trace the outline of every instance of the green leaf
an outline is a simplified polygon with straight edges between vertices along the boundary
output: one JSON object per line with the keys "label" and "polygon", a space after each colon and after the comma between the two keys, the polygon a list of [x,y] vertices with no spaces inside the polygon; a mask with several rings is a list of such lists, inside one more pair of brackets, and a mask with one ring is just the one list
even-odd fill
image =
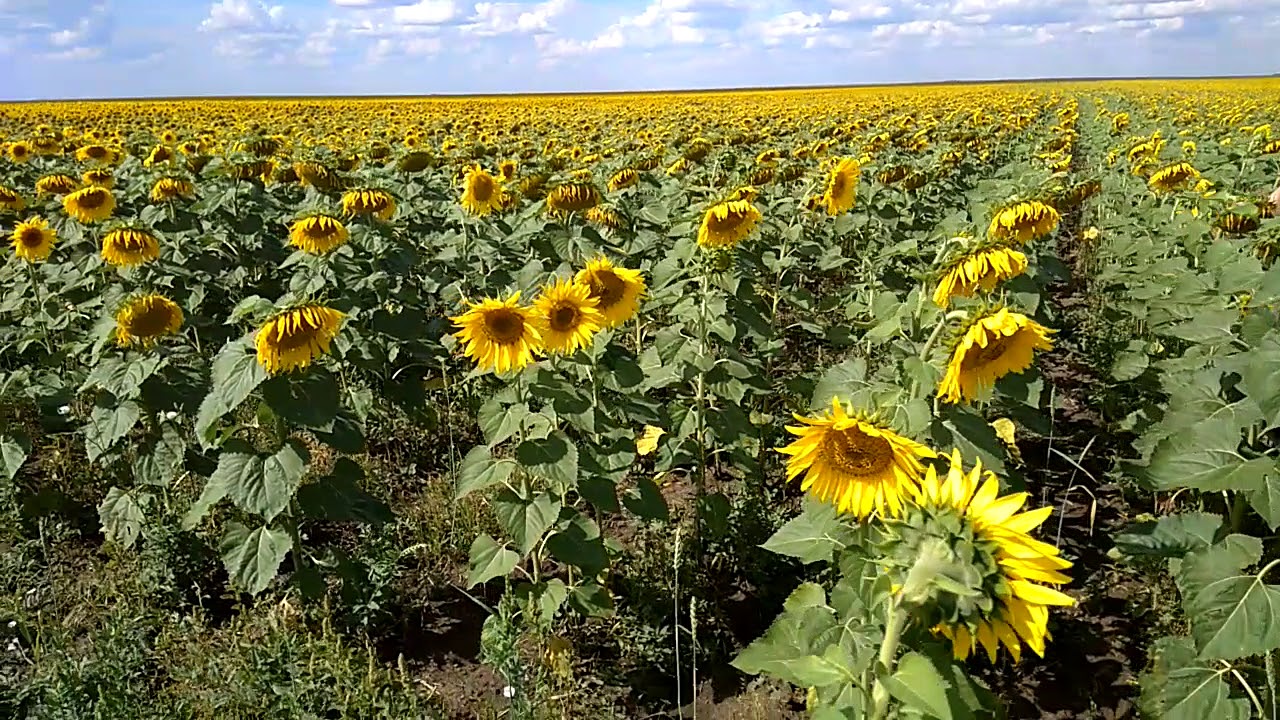
{"label": "green leaf", "polygon": [[1274,462],[1268,458],[1246,459],[1239,454],[1242,428],[1234,415],[1218,415],[1173,435],[1157,444],[1145,472],[1145,476],[1158,490],[1188,488],[1211,491],[1231,490],[1246,491],[1259,489],[1264,479],[1274,468]]}
{"label": "green leaf", "polygon": [[1183,597],[1183,607],[1191,623],[1191,633],[1202,659],[1232,659],[1261,654],[1280,646],[1280,587],[1265,584],[1260,574],[1238,574],[1242,568],[1258,562],[1262,555],[1262,542],[1257,538],[1238,534],[1229,536],[1214,546],[1191,553],[1182,561],[1176,580]]}
{"label": "green leaf", "polygon": [[217,478],[211,477],[206,483],[199,498],[195,501],[185,514],[181,522],[181,528],[188,531],[194,529],[214,506],[228,495],[229,489],[226,483],[228,478],[224,477]]}
{"label": "green leaf", "polygon": [[200,405],[195,423],[195,433],[207,447],[212,439],[212,429],[219,419],[239,406],[262,383],[269,378],[266,372],[258,363],[252,344],[247,339],[228,342],[215,358],[212,366],[210,391]]}
{"label": "green leaf", "polygon": [[631,512],[643,520],[667,520],[669,516],[669,511],[665,498],[653,480],[647,477],[640,477],[636,482],[636,487],[627,491],[623,498],[623,505]]}
{"label": "green leaf", "polygon": [[460,499],[470,493],[504,483],[518,465],[514,461],[494,458],[487,446],[476,446],[463,458],[458,471],[458,486],[455,497]]}
{"label": "green leaf", "polygon": [[230,578],[253,596],[264,590],[277,573],[280,565],[291,549],[291,538],[287,532],[263,526],[252,530],[237,522],[232,521],[227,524],[226,531],[218,546],[226,569]]}
{"label": "green leaf", "polygon": [[[732,665],[742,671],[751,674],[767,673],[796,685],[806,686],[802,674],[809,674],[811,661],[804,659],[826,651],[826,647],[834,642],[841,632],[842,627],[837,621],[832,610],[825,605],[825,594],[820,586],[807,582],[796,589],[788,599],[783,611],[774,621],[764,635],[753,642],[733,660]],[[800,663],[799,667],[793,669],[793,663]]]}
{"label": "green leaf", "polygon": [[574,587],[569,597],[569,601],[572,607],[584,616],[591,617],[607,617],[612,616],[614,609],[612,597],[608,589],[593,581],[589,580],[578,586]]}
{"label": "green leaf", "polygon": [[306,470],[308,454],[304,446],[297,440],[290,439],[275,454],[268,456],[257,455],[248,444],[238,440],[229,441],[219,457],[218,465],[210,479],[210,483],[216,482],[225,487],[233,502],[244,511],[259,515],[269,521],[286,508]]}
{"label": "green leaf", "polygon": [[593,576],[605,569],[608,565],[608,555],[601,537],[599,526],[587,516],[572,508],[565,508],[561,514],[568,521],[566,526],[548,539],[546,547],[553,556],[562,562],[577,566],[585,575]]}
{"label": "green leaf", "polygon": [[0,435],[0,476],[10,481],[14,479],[30,453],[30,441],[23,435]]}
{"label": "green leaf", "polygon": [[1251,505],[1273,531],[1280,526],[1280,474],[1275,473],[1275,468],[1273,463],[1272,471],[1263,478],[1259,487],[1247,492],[1247,496]]}
{"label": "green leaf", "polygon": [[1216,514],[1195,512],[1161,517],[1155,521],[1135,523],[1113,538],[1115,548],[1125,556],[1150,556],[1170,558],[1181,558],[1189,552],[1210,547],[1223,523],[1222,517]]}
{"label": "green leaf", "polygon": [[1151,671],[1141,677],[1141,708],[1151,717],[1166,720],[1246,720],[1252,715],[1248,699],[1231,697],[1231,667],[1220,662],[1200,660],[1190,638],[1163,637],[1156,641],[1151,651]]}
{"label": "green leaf", "polygon": [[807,501],[801,514],[784,525],[760,547],[778,554],[799,559],[806,564],[822,561],[831,563],[834,552],[843,548],[847,537],[847,528],[834,507],[828,503]]}
{"label": "green leaf", "polygon": [[517,459],[529,472],[566,487],[572,487],[577,483],[578,469],[578,449],[563,432],[555,431],[545,438],[525,441],[518,446],[516,452]]}
{"label": "green leaf", "polygon": [[1146,352],[1138,351],[1125,351],[1118,354],[1110,369],[1110,375],[1115,380],[1123,382],[1135,379],[1141,375],[1149,367],[1150,358]]}
{"label": "green leaf", "polygon": [[136,491],[125,491],[113,485],[98,508],[102,532],[109,540],[128,548],[137,540],[145,519],[144,511]]}
{"label": "green leaf", "polygon": [[473,587],[494,578],[505,576],[511,572],[520,561],[520,556],[516,553],[486,534],[482,534],[470,545],[468,586]]}
{"label": "green leaf", "polygon": [[561,510],[561,504],[547,493],[542,493],[527,501],[520,498],[508,490],[504,490],[492,501],[495,513],[504,530],[511,536],[522,556],[527,555],[537,544],[545,533],[555,522]]}
{"label": "green leaf", "polygon": [[1261,410],[1269,428],[1280,426],[1280,339],[1273,333],[1268,333],[1256,347],[1240,356],[1241,378],[1240,386]]}
{"label": "green leaf", "polygon": [[495,397],[484,403],[481,407],[478,414],[478,421],[487,444],[491,448],[496,446],[516,435],[520,428],[521,424],[530,413],[529,407],[522,403],[505,406]]}
{"label": "green leaf", "polygon": [[144,381],[150,377],[161,367],[163,360],[161,356],[151,355],[140,357],[124,357],[110,356],[102,359],[93,369],[80,388],[81,392],[96,389],[101,389],[121,399],[131,399],[136,398]]}
{"label": "green leaf", "polygon": [[909,652],[901,658],[894,673],[889,677],[884,679],[884,684],[892,696],[907,706],[939,720],[952,720],[955,716],[948,694],[951,684],[947,682],[929,658],[919,653]]}
{"label": "green leaf", "polygon": [[135,479],[139,483],[163,487],[167,487],[182,467],[185,459],[186,444],[174,426],[165,424],[160,438],[156,439],[150,448],[149,452],[141,453],[136,457],[132,465]]}
{"label": "green leaf", "polygon": [[327,432],[332,431],[340,406],[340,391],[336,378],[328,371],[321,368],[313,368],[304,373],[290,373],[266,380],[263,384],[263,400],[275,414],[290,424]]}
{"label": "green leaf", "polygon": [[846,401],[856,392],[868,386],[866,381],[867,363],[863,358],[854,357],[832,367],[825,372],[815,387],[811,401],[811,408],[817,410],[825,410],[830,408],[834,397]]}
{"label": "green leaf", "polygon": [[107,452],[129,432],[141,417],[141,409],[138,404],[132,401],[126,401],[115,407],[95,406],[90,414],[89,422],[83,430],[87,455],[89,462],[95,461]]}
{"label": "green leaf", "polygon": [[1239,319],[1239,311],[1232,309],[1202,309],[1197,311],[1196,318],[1168,327],[1155,329],[1156,334],[1173,337],[1199,344],[1229,344],[1235,337],[1231,329]]}
{"label": "green leaf", "polygon": [[331,473],[298,489],[297,497],[301,510],[311,517],[328,521],[357,522],[379,525],[390,522],[394,517],[390,507],[384,502],[370,495],[359,486],[365,475],[364,470],[354,461],[349,458],[338,458]]}

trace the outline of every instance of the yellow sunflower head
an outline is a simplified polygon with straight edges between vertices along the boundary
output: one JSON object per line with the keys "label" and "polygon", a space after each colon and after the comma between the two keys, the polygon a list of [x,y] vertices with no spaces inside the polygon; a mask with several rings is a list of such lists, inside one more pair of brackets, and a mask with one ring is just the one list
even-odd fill
{"label": "yellow sunflower head", "polygon": [[990,292],[1000,282],[1020,275],[1027,270],[1028,261],[1025,254],[1013,248],[1004,246],[993,246],[974,250],[955,259],[944,270],[934,295],[934,301],[939,307],[947,308],[954,297],[973,297],[977,291]]}
{"label": "yellow sunflower head", "polygon": [[17,164],[22,164],[28,162],[32,156],[32,151],[31,147],[28,143],[21,141],[10,143],[7,149],[7,153],[11,161]]}
{"label": "yellow sunflower head", "polygon": [[48,226],[46,221],[38,217],[33,217],[17,225],[12,235],[11,244],[16,257],[29,262],[40,262],[48,259],[56,239],[55,233]]}
{"label": "yellow sunflower head", "polygon": [[610,192],[614,192],[631,187],[637,184],[639,180],[639,174],[635,169],[627,167],[620,170],[608,179],[608,188]]}
{"label": "yellow sunflower head", "polygon": [[144,161],[144,166],[147,167],[168,162],[174,159],[174,152],[168,147],[163,145],[159,145],[154,147],[147,157]]}
{"label": "yellow sunflower head", "polygon": [[157,203],[171,201],[181,198],[194,198],[194,184],[186,179],[170,177],[165,177],[156,181],[150,193],[151,201]]}
{"label": "yellow sunflower head", "polygon": [[485,216],[501,208],[504,192],[499,180],[479,166],[475,166],[466,172],[464,180],[464,188],[461,203],[466,212],[476,216]]}
{"label": "yellow sunflower head", "polygon": [[17,212],[23,210],[26,206],[25,200],[20,193],[0,184],[0,211]]}
{"label": "yellow sunflower head", "polygon": [[290,229],[290,243],[295,247],[309,254],[316,255],[325,254],[346,243],[350,237],[349,231],[339,219],[328,215],[319,214],[302,218],[294,222]]}
{"label": "yellow sunflower head", "polygon": [[700,246],[707,248],[722,248],[735,246],[747,238],[763,218],[761,214],[748,200],[735,200],[716,204],[705,212],[696,240]]}
{"label": "yellow sunflower head", "polygon": [[1151,189],[1157,192],[1169,193],[1184,187],[1190,182],[1199,177],[1199,172],[1191,165],[1185,161],[1169,165],[1152,172],[1148,179],[1148,184]]}
{"label": "yellow sunflower head", "polygon": [[603,327],[604,317],[597,308],[598,300],[591,297],[590,288],[580,283],[558,279],[553,283],[545,286],[533,304],[534,321],[541,337],[542,346],[548,353],[571,354],[589,345],[594,334]]}
{"label": "yellow sunflower head", "polygon": [[852,158],[843,158],[831,170],[828,176],[823,196],[823,203],[828,215],[834,216],[849,211],[854,205],[858,181],[860,177],[861,169],[857,161]]}
{"label": "yellow sunflower head", "polygon": [[643,276],[640,271],[615,265],[605,257],[601,256],[588,262],[587,266],[578,272],[574,282],[587,286],[591,297],[597,301],[597,308],[603,316],[605,327],[613,327],[626,321],[637,313],[646,288]]}
{"label": "yellow sunflower head", "polygon": [[817,500],[834,505],[839,512],[852,514],[861,519],[876,513],[884,517],[894,517],[901,513],[906,503],[917,496],[919,479],[924,469],[920,459],[935,456],[932,450],[868,418],[849,414],[838,398],[833,398],[830,410],[813,416],[794,416],[802,424],[785,428],[797,439],[778,451],[788,456],[787,477],[792,480],[802,475],[801,488]]}
{"label": "yellow sunflower head", "polygon": [[88,186],[64,196],[62,201],[65,212],[70,216],[82,223],[90,223],[104,220],[110,217],[114,211],[116,206],[115,198],[109,189],[98,186]]}
{"label": "yellow sunflower head", "polygon": [[1023,244],[1047,235],[1057,227],[1061,217],[1056,210],[1043,202],[1033,200],[1015,203],[997,211],[992,218],[987,234],[993,239]]}
{"label": "yellow sunflower head", "polygon": [[37,193],[43,195],[54,195],[61,196],[72,192],[76,190],[79,184],[74,178],[64,174],[54,174],[44,176],[38,179],[36,185]]}
{"label": "yellow sunflower head", "polygon": [[546,201],[548,213],[559,216],[566,216],[570,214],[583,212],[597,206],[600,202],[601,195],[594,185],[582,182],[573,182],[555,187],[547,194]]}
{"label": "yellow sunflower head", "polygon": [[617,211],[611,208],[604,206],[597,206],[586,211],[584,215],[587,221],[593,225],[610,232],[615,232],[626,226],[626,219]]}
{"label": "yellow sunflower head", "polygon": [[514,179],[517,171],[517,163],[513,160],[504,160],[498,165],[499,176],[503,182],[508,182]]}
{"label": "yellow sunflower head", "polygon": [[101,144],[94,143],[78,148],[75,153],[77,160],[83,163],[87,163],[108,164],[113,163],[119,158],[115,151]]}
{"label": "yellow sunflower head", "polygon": [[108,168],[96,168],[87,171],[82,175],[82,179],[85,185],[101,187],[107,189],[114,188],[115,178],[113,171]]}
{"label": "yellow sunflower head", "polygon": [[343,212],[349,216],[373,216],[385,221],[390,219],[395,213],[397,207],[394,198],[384,190],[378,189],[357,189],[346,192],[342,197],[341,201]]}
{"label": "yellow sunflower head", "polygon": [[450,319],[459,329],[454,335],[463,343],[465,355],[476,362],[481,371],[493,370],[499,373],[522,369],[534,361],[534,353],[541,349],[542,341],[534,310],[519,304],[520,293],[516,292],[505,300],[487,298],[469,305],[468,312]]}
{"label": "yellow sunflower head", "polygon": [[944,376],[938,388],[938,396],[943,402],[956,403],[978,399],[991,389],[999,378],[1011,373],[1021,373],[1031,366],[1036,350],[1050,350],[1053,346],[1050,336],[1054,332],[1019,313],[1011,312],[1005,307],[973,317],[953,348]]}
{"label": "yellow sunflower head", "polygon": [[146,348],[153,347],[161,337],[177,333],[184,321],[184,315],[180,307],[170,299],[157,294],[145,294],[131,297],[123,302],[116,314],[115,342],[122,347],[135,347]]}
{"label": "yellow sunflower head", "polygon": [[[1074,606],[1075,600],[1054,588],[1071,581],[1064,572],[1073,565],[1059,556],[1058,548],[1030,536],[1050,515],[1051,506],[1022,512],[1028,493],[999,496],[1000,482],[993,472],[984,472],[980,462],[966,473],[959,450],[948,455],[949,469],[943,476],[931,464],[920,483],[918,498],[900,518],[887,524],[884,546],[891,574],[898,578],[904,600],[925,612],[924,623],[936,633],[951,640],[954,658],[964,661],[979,645],[994,663],[1002,645],[1018,662],[1023,644],[1044,657],[1049,606]],[[955,586],[909,587],[906,574],[922,555],[940,553],[953,570],[948,575],[967,592],[956,592]]]}
{"label": "yellow sunflower head", "polygon": [[107,232],[102,239],[101,255],[106,262],[115,267],[131,267],[155,260],[159,257],[159,241],[153,234],[144,230],[128,227],[120,227]]}
{"label": "yellow sunflower head", "polygon": [[309,304],[288,309],[269,318],[256,332],[257,361],[269,374],[274,375],[307,367],[315,360],[328,352],[331,344],[338,332],[345,315],[337,310],[318,304]]}

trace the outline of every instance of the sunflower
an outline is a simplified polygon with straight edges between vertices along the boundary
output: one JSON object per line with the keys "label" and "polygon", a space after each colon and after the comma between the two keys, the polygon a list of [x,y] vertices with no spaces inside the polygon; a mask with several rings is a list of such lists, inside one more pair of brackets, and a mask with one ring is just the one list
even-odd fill
{"label": "sunflower", "polygon": [[155,260],[159,257],[159,243],[157,238],[148,231],[127,227],[121,227],[110,231],[103,237],[101,253],[103,259],[112,266],[121,267],[131,267]]}
{"label": "sunflower", "polygon": [[269,318],[256,332],[257,361],[269,374],[273,375],[307,367],[318,357],[328,352],[332,341],[336,336],[345,315],[338,311],[319,304],[309,304],[288,309]]}
{"label": "sunflower", "polygon": [[1273,154],[1280,153],[1280,140],[1273,140],[1262,147],[1262,154]]}
{"label": "sunflower", "polygon": [[853,207],[861,169],[857,161],[851,158],[843,158],[831,170],[827,180],[823,196],[823,202],[828,215],[834,216],[848,211]]}
{"label": "sunflower", "polygon": [[180,307],[170,299],[158,294],[146,294],[129,298],[122,304],[115,317],[116,322],[115,341],[120,347],[153,347],[161,337],[177,333],[184,321],[184,315]]}
{"label": "sunflower", "polygon": [[298,177],[301,184],[305,186],[309,185],[325,191],[334,189],[338,186],[340,179],[337,174],[319,162],[302,161],[293,164],[293,168]]}
{"label": "sunflower", "polygon": [[116,205],[115,199],[110,190],[96,186],[90,186],[76,191],[63,197],[63,206],[68,215],[83,223],[91,223],[109,218],[112,214]]}
{"label": "sunflower", "polygon": [[25,208],[25,200],[20,194],[13,190],[4,186],[0,186],[0,210],[12,212],[19,212]]}
{"label": "sunflower", "polygon": [[521,369],[533,362],[535,352],[541,348],[541,336],[537,327],[535,311],[518,304],[520,293],[516,292],[505,300],[487,298],[479,302],[468,303],[470,309],[462,315],[450,318],[459,329],[454,335],[463,342],[465,355],[475,361],[479,370],[486,371],[493,369],[499,373]]}
{"label": "sunflower", "polygon": [[53,230],[49,228],[46,221],[38,217],[34,217],[17,225],[12,235],[11,245],[17,257],[28,262],[37,262],[46,260],[51,253],[53,246],[57,239]]}
{"label": "sunflower", "polygon": [[639,182],[639,174],[634,168],[623,168],[608,179],[608,188],[610,192],[614,192],[634,186]]}
{"label": "sunflower", "polygon": [[875,512],[883,516],[897,516],[907,501],[916,497],[923,467],[919,459],[935,456],[932,450],[871,420],[849,414],[838,398],[833,398],[831,410],[812,417],[794,415],[802,425],[785,428],[798,439],[778,451],[788,456],[787,475],[789,480],[804,474],[801,488],[816,499],[834,505],[838,511],[851,513],[862,519]]}
{"label": "sunflower", "polygon": [[157,164],[168,162],[174,158],[174,153],[170,148],[163,145],[158,145],[152,150],[144,161],[144,167],[150,167]]}
{"label": "sunflower", "polygon": [[1053,587],[1071,582],[1065,573],[1073,564],[1059,556],[1059,549],[1029,535],[1051,515],[1052,507],[1020,512],[1029,497],[1025,492],[999,497],[1000,481],[994,473],[984,472],[980,461],[965,473],[960,452],[953,449],[945,477],[930,465],[920,484],[918,501],[908,508],[901,520],[890,523],[887,546],[895,564],[905,571],[916,563],[926,542],[953,549],[953,565],[962,568],[976,594],[959,594],[946,587],[934,587],[927,598],[933,632],[950,640],[955,660],[965,660],[979,645],[994,663],[1002,645],[1018,662],[1023,644],[1044,657],[1049,606],[1073,606],[1076,601]]}
{"label": "sunflower", "polygon": [[348,242],[350,233],[340,220],[328,215],[315,215],[300,219],[293,223],[290,229],[290,243],[305,252],[314,255],[324,254]]}
{"label": "sunflower", "polygon": [[546,200],[548,212],[554,215],[563,216],[588,210],[598,205],[601,199],[599,191],[592,184],[576,182],[557,186],[548,193]]}
{"label": "sunflower", "polygon": [[639,304],[645,293],[645,282],[640,271],[614,265],[606,258],[602,256],[588,262],[585,268],[579,271],[575,277],[575,282],[585,285],[590,289],[590,296],[598,301],[597,307],[603,316],[605,327],[613,327],[626,321],[638,312]]}
{"label": "sunflower", "polygon": [[738,187],[725,198],[725,201],[740,201],[753,202],[758,198],[759,192],[754,186],[747,185]]}
{"label": "sunflower", "polygon": [[85,184],[89,186],[95,186],[110,189],[114,187],[115,179],[113,171],[108,168],[96,168],[87,171],[82,175],[82,179]]}
{"label": "sunflower", "polygon": [[1035,350],[1050,350],[1053,346],[1050,336],[1054,331],[1042,326],[1023,315],[1001,308],[975,319],[963,333],[954,348],[938,390],[938,396],[943,402],[955,403],[977,399],[980,394],[990,389],[998,379],[1009,373],[1021,373],[1031,366]]}
{"label": "sunflower", "polygon": [[341,201],[343,212],[350,216],[374,216],[385,221],[390,219],[396,211],[396,203],[393,197],[385,191],[380,189],[359,189],[349,191],[344,194]]}
{"label": "sunflower", "polygon": [[1159,169],[1152,173],[1148,179],[1148,185],[1153,190],[1166,193],[1175,191],[1183,187],[1189,182],[1199,177],[1199,173],[1193,166],[1186,162],[1179,162]]}
{"label": "sunflower", "polygon": [[464,181],[464,190],[461,200],[462,207],[469,213],[478,216],[485,216],[501,207],[504,193],[502,186],[496,178],[479,166],[474,166],[467,171]]}
{"label": "sunflower", "polygon": [[621,229],[626,223],[625,219],[614,209],[603,206],[597,206],[586,211],[584,216],[589,223],[604,229],[615,232]]}
{"label": "sunflower", "polygon": [[1260,224],[1258,218],[1248,215],[1228,212],[1220,216],[1214,223],[1217,227],[1226,233],[1236,235],[1243,235],[1257,230]]}
{"label": "sunflower", "polygon": [[118,158],[115,151],[103,145],[97,143],[84,146],[76,150],[75,156],[79,162],[90,163],[110,164],[115,162]]}
{"label": "sunflower", "polygon": [[8,154],[11,161],[17,164],[22,164],[28,162],[33,154],[30,145],[22,141],[18,141],[9,145],[8,150]]}
{"label": "sunflower", "polygon": [[994,214],[987,234],[994,239],[1023,244],[1047,235],[1056,228],[1060,220],[1060,215],[1055,209],[1039,201],[1032,200],[1017,203],[1003,208]]}
{"label": "sunflower", "polygon": [[953,297],[972,297],[979,288],[986,293],[992,291],[997,283],[1017,276],[1025,272],[1028,262],[1025,254],[1013,248],[997,246],[979,249],[958,258],[945,269],[934,295],[935,304],[946,309]]}
{"label": "sunflower", "polygon": [[171,177],[164,177],[155,182],[150,193],[150,200],[155,203],[172,201],[178,198],[184,198],[189,199],[194,197],[194,185],[189,180]]}
{"label": "sunflower", "polygon": [[571,354],[590,344],[592,337],[603,326],[604,318],[597,308],[598,300],[590,296],[590,288],[582,284],[558,279],[552,284],[543,287],[542,292],[533,304],[533,320],[540,334],[543,348],[548,352],[562,354]]}
{"label": "sunflower", "polygon": [[35,187],[38,194],[45,195],[54,195],[59,196],[68,194],[76,190],[79,184],[74,178],[64,174],[53,174],[44,176],[38,179]]}
{"label": "sunflower", "polygon": [[747,200],[735,200],[716,204],[705,212],[696,240],[701,247],[713,248],[732,247],[743,241],[752,232],[762,219],[761,213]]}
{"label": "sunflower", "polygon": [[498,166],[499,176],[503,182],[508,182],[514,179],[517,171],[517,163],[513,160],[503,160]]}

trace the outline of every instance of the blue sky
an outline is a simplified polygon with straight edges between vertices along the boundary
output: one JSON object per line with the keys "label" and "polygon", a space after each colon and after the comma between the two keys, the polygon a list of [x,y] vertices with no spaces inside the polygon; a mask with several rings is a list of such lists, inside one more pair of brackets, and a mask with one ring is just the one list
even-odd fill
{"label": "blue sky", "polygon": [[259,94],[409,94],[620,90],[807,84],[840,84],[1066,76],[1260,74],[1280,71],[1280,0],[512,0],[491,3],[454,0],[0,0],[0,99]]}

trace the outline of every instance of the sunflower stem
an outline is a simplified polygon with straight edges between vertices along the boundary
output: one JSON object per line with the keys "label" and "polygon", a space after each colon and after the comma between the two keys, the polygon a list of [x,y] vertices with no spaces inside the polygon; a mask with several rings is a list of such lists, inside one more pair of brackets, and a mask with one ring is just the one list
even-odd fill
{"label": "sunflower stem", "polygon": [[35,272],[34,263],[26,262],[27,271],[37,309],[36,322],[42,344],[48,356],[52,358],[53,350],[48,335],[48,325],[45,313],[45,302]]}
{"label": "sunflower stem", "polygon": [[910,616],[907,610],[902,607],[900,602],[895,599],[890,605],[888,611],[888,620],[883,641],[878,655],[876,672],[877,677],[872,689],[872,707],[868,717],[872,720],[883,720],[886,716],[889,706],[890,694],[882,679],[891,675],[896,664],[896,657],[901,638]]}

